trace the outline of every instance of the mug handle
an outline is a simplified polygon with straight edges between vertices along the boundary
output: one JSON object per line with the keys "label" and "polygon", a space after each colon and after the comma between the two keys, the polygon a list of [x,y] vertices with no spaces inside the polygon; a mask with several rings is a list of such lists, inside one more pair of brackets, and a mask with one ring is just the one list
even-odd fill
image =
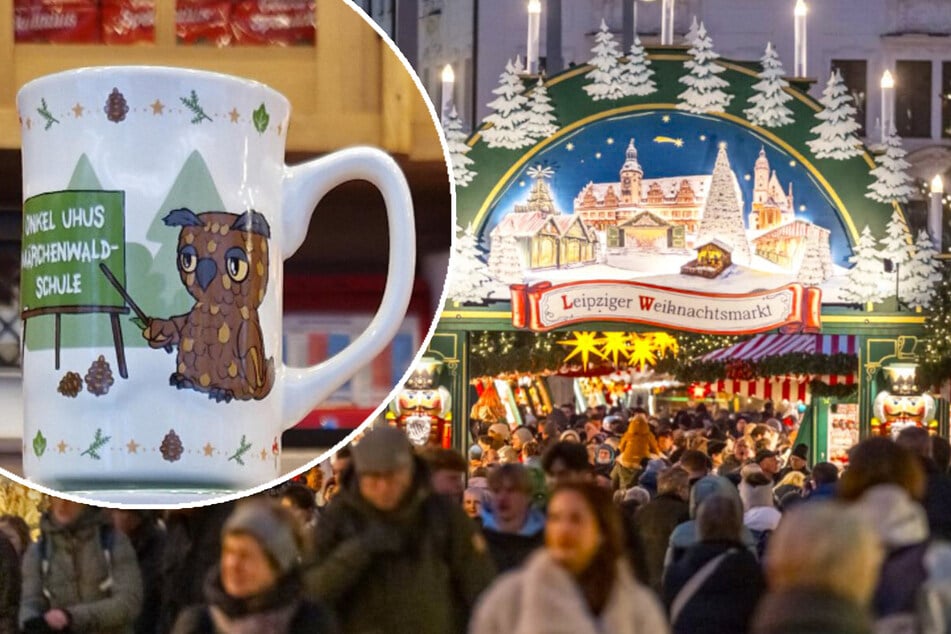
{"label": "mug handle", "polygon": [[400,328],[411,298],[415,272],[416,247],[413,205],[408,184],[396,161],[382,151],[367,147],[353,147],[293,167],[285,167],[283,185],[282,228],[282,259],[290,257],[301,245],[315,207],[325,194],[338,185],[353,180],[366,180],[378,188],[383,197],[387,214],[389,242],[387,281],[381,304],[368,327],[359,337],[334,356],[316,365],[306,368],[283,368],[283,429],[290,428],[385,348]]}

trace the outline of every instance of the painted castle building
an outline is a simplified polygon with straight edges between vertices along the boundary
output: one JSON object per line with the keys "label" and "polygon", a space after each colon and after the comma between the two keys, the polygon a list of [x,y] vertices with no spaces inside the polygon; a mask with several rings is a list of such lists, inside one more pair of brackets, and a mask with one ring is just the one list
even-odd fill
{"label": "painted castle building", "polygon": [[748,225],[751,230],[767,230],[792,221],[795,215],[794,201],[791,182],[789,186],[788,193],[784,192],[774,170],[770,170],[770,165],[765,153],[765,149],[761,149],[758,158],[754,165],[754,185],[751,211]]}

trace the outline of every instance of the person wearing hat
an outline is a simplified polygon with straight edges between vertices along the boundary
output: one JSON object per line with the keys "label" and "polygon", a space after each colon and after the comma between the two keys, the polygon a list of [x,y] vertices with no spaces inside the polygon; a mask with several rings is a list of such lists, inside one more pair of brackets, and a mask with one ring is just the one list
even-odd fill
{"label": "person wearing hat", "polygon": [[789,456],[789,463],[779,472],[777,480],[780,480],[791,472],[796,471],[800,472],[808,477],[811,472],[808,466],[808,455],[809,447],[803,443],[797,443],[793,448]]}
{"label": "person wearing hat", "polygon": [[386,427],[370,430],[353,449],[353,468],[342,474],[340,494],[324,509],[314,555],[303,574],[308,597],[323,601],[335,610],[344,632],[411,632],[423,634],[449,634],[466,631],[469,615],[479,594],[488,586],[494,575],[494,567],[488,555],[485,541],[459,504],[432,492],[428,470],[424,461],[415,454],[405,434],[396,428]]}
{"label": "person wearing hat", "polygon": [[760,449],[755,455],[753,462],[758,465],[764,474],[774,483],[778,482],[780,467],[779,468],[778,454],[774,451],[767,449]]}
{"label": "person wearing hat", "polygon": [[188,608],[180,614],[171,634],[225,634],[251,632],[267,632],[277,634],[321,634],[338,632],[332,614],[319,604],[303,598],[300,571],[301,548],[303,543],[297,520],[289,510],[264,499],[251,499],[239,504],[224,523],[219,564],[205,581],[206,604]]}

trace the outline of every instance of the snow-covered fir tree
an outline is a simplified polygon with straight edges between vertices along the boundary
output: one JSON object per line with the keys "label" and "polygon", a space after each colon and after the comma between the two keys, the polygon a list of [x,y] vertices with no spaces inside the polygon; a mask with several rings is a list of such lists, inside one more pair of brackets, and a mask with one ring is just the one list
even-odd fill
{"label": "snow-covered fir tree", "polygon": [[907,154],[902,145],[902,141],[893,127],[891,131],[884,141],[885,152],[875,157],[876,167],[870,173],[876,179],[869,187],[865,197],[884,203],[888,203],[894,201],[906,203],[911,195],[915,193],[913,182],[907,171],[911,164],[904,158]]}
{"label": "snow-covered fir tree", "polygon": [[853,255],[849,257],[849,262],[854,265],[849,271],[846,281],[841,290],[841,296],[844,301],[852,303],[864,304],[881,302],[883,297],[882,288],[880,282],[883,270],[881,258],[877,249],[876,240],[866,224],[861,234]]}
{"label": "snow-covered fir tree", "polygon": [[698,230],[698,244],[714,239],[720,240],[732,248],[732,261],[738,264],[749,265],[751,257],[750,247],[744,224],[742,205],[739,196],[739,188],[729,162],[725,144],[721,144],[718,153],[712,175],[709,193],[704,205],[703,214]]}
{"label": "snow-covered fir tree", "polygon": [[517,57],[514,64],[510,59],[506,64],[505,69],[500,76],[499,86],[492,91],[498,97],[486,105],[494,112],[483,120],[493,126],[482,131],[482,137],[490,148],[502,147],[508,149],[518,149],[532,144],[532,139],[525,134],[524,125],[529,117],[525,109],[528,99],[523,93],[523,86],[519,75],[522,71],[521,60]]}
{"label": "snow-covered fir tree", "polygon": [[861,142],[855,134],[861,127],[855,120],[856,109],[853,105],[853,100],[837,68],[830,76],[820,101],[824,109],[815,115],[822,122],[810,130],[818,137],[807,142],[813,153],[819,158],[828,158],[843,160],[862,155]]}
{"label": "snow-covered fir tree", "polygon": [[713,49],[713,43],[707,32],[703,23],[701,22],[695,38],[688,53],[692,58],[684,63],[689,72],[678,80],[687,86],[686,90],[678,95],[677,108],[698,114],[724,111],[734,97],[723,90],[730,84],[718,76],[725,68],[715,62],[720,56]]}
{"label": "snow-covered fir tree", "polygon": [[486,272],[486,266],[482,260],[477,238],[470,223],[464,231],[460,227],[456,226],[457,240],[454,246],[447,277],[447,294],[448,298],[458,303],[469,302],[481,302],[485,296],[484,286],[491,282]]}
{"label": "snow-covered fir tree", "polygon": [[823,272],[823,281],[828,280],[833,276],[834,268],[831,252],[831,246],[828,238],[820,240],[816,239],[819,246],[819,256]]}
{"label": "snow-covered fir tree", "polygon": [[525,124],[525,134],[534,140],[546,138],[554,134],[558,129],[557,120],[554,114],[555,109],[552,105],[550,96],[541,78],[539,79],[529,98],[528,118]]}
{"label": "snow-covered fir tree", "polygon": [[584,77],[590,81],[583,88],[588,95],[595,101],[607,99],[618,100],[625,96],[626,92],[625,80],[619,58],[621,53],[620,47],[603,19],[599,31],[595,36],[595,45],[592,49],[593,56],[588,63],[595,68]]}
{"label": "snow-covered fir tree", "polygon": [[626,61],[622,66],[622,75],[625,79],[625,90],[627,95],[638,96],[647,96],[657,91],[656,82],[652,79],[654,71],[639,38],[635,37]]}
{"label": "snow-covered fir tree", "polygon": [[684,39],[684,43],[688,46],[692,46],[697,38],[697,36],[699,29],[699,25],[698,20],[696,15],[693,14],[691,24],[686,34]]}
{"label": "snow-covered fir tree", "polygon": [[[904,297],[906,286],[909,280],[910,272],[907,265],[911,259],[911,235],[905,222],[897,210],[894,210],[886,227],[885,235],[880,241],[880,259],[890,259],[892,264],[897,267],[897,282],[900,296]],[[889,296],[895,292],[896,278],[896,272],[880,277],[884,296]]]}
{"label": "snow-covered fir tree", "polygon": [[926,308],[930,307],[939,283],[942,278],[940,261],[935,258],[938,254],[928,234],[924,229],[919,229],[915,243],[915,252],[907,266],[909,270],[909,278],[906,288],[902,288],[902,297],[911,308]]}
{"label": "snow-covered fir tree", "polygon": [[444,125],[444,129],[453,170],[454,181],[457,186],[466,187],[478,173],[468,168],[474,161],[467,156],[470,148],[466,142],[467,136],[463,129],[463,125],[454,106],[453,105]]}
{"label": "snow-covered fir tree", "polygon": [[488,261],[488,273],[493,282],[491,294],[496,297],[500,296],[505,298],[509,297],[509,289],[512,284],[519,284],[524,282],[524,274],[516,240],[511,236],[505,236],[496,240],[492,240]]}
{"label": "snow-covered fir tree", "polygon": [[797,281],[805,286],[819,286],[827,279],[823,265],[820,242],[816,234],[807,236],[803,258],[797,273]]}
{"label": "snow-covered fir tree", "polygon": [[783,90],[790,85],[784,78],[784,70],[778,55],[769,42],[761,61],[763,69],[758,75],[759,81],[753,87],[755,93],[749,100],[752,106],[744,111],[749,121],[757,125],[765,127],[778,127],[793,123],[792,111],[784,104],[794,97]]}

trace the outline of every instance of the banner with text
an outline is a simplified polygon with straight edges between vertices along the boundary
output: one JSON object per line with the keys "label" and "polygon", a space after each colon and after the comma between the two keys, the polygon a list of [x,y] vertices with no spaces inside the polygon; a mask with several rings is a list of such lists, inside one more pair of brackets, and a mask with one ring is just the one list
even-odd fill
{"label": "banner with text", "polygon": [[780,328],[785,332],[817,332],[820,327],[821,291],[814,287],[805,288],[797,283],[770,290],[744,294],[729,294],[679,290],[628,281],[587,281],[554,285],[546,281],[532,285],[511,285],[513,326],[539,331],[590,321],[611,321],[649,324],[687,331],[715,334],[738,334],[755,333]]}

